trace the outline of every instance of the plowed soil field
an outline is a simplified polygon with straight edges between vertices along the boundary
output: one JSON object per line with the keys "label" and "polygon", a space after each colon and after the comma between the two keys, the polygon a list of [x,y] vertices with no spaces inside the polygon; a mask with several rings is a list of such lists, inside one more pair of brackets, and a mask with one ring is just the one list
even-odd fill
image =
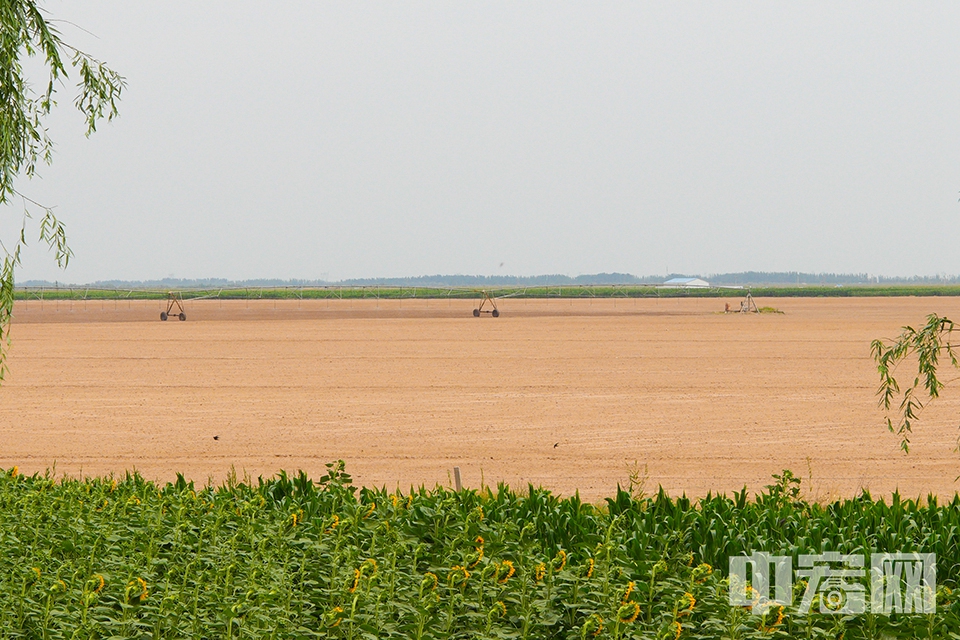
{"label": "plowed soil field", "polygon": [[879,381],[868,351],[872,338],[895,336],[903,324],[921,324],[930,311],[960,318],[960,298],[802,299],[759,299],[784,314],[723,314],[725,299],[650,299],[500,300],[501,317],[472,318],[473,300],[188,301],[186,322],[159,320],[161,301],[17,302],[7,380],[0,387],[0,467],[75,475],[119,474],[135,469],[150,479],[171,480],[178,471],[199,482],[222,481],[233,468],[241,478],[301,469],[319,477],[326,462],[344,458],[357,483],[393,488],[450,483],[453,466],[460,466],[465,486],[505,482],[518,489],[531,483],[596,501],[635,475],[650,492],[660,485],[674,495],[761,488],[785,467],[803,477],[806,496],[819,500],[859,492],[952,495],[959,487],[960,455],[954,451],[960,422],[960,389],[950,388],[923,413],[909,455],[899,452],[897,437],[885,431],[874,393]]}

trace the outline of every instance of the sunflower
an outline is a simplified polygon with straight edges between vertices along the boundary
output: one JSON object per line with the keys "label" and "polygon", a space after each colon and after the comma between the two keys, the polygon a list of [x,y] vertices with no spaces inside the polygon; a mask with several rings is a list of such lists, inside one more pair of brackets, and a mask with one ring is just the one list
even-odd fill
{"label": "sunflower", "polygon": [[546,572],[546,567],[545,563],[540,562],[536,567],[535,572],[535,576],[536,582],[540,582],[543,579]]}
{"label": "sunflower", "polygon": [[629,602],[621,606],[618,612],[618,619],[623,623],[631,623],[635,621],[639,614],[640,610],[640,605],[635,602]]}
{"label": "sunflower", "polygon": [[148,598],[148,590],[146,581],[143,578],[139,577],[128,583],[126,591],[128,600],[132,602],[142,602]]}
{"label": "sunflower", "polygon": [[593,614],[587,618],[587,619],[583,626],[583,633],[584,637],[588,632],[593,637],[598,637],[604,628],[603,619],[599,614]]}
{"label": "sunflower", "polygon": [[477,536],[475,540],[476,559],[471,563],[469,564],[469,568],[474,568],[481,562],[484,557],[484,540],[482,536]]}
{"label": "sunflower", "polygon": [[[448,581],[452,586],[455,582],[465,583],[469,579],[470,573],[466,567],[459,565],[455,565],[450,570]],[[462,579],[458,580],[457,577],[458,573],[462,575]]]}
{"label": "sunflower", "polygon": [[[515,573],[515,568],[513,562],[509,560],[506,560],[501,563],[501,567],[507,570],[506,574],[501,578],[497,581],[501,584],[505,584]],[[499,576],[499,570],[498,573]]]}
{"label": "sunflower", "polygon": [[339,626],[343,618],[344,610],[341,606],[336,606],[331,612],[330,616],[336,619],[328,628],[333,628]]}
{"label": "sunflower", "polygon": [[696,582],[701,583],[706,581],[707,577],[712,574],[712,566],[706,563],[702,563],[693,570],[693,578]]}

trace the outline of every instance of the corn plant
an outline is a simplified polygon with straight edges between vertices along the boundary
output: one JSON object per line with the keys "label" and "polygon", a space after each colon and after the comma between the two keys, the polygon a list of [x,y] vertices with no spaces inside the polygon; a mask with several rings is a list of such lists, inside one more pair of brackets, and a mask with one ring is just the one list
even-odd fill
{"label": "corn plant", "polygon": [[[456,492],[440,487],[399,492],[355,487],[340,461],[315,482],[302,473],[200,488],[182,478],[160,486],[131,473],[119,478],[55,479],[51,474],[24,476],[14,467],[0,477],[0,637],[9,638],[659,638],[811,638],[948,637],[960,628],[960,610],[951,593],[960,572],[960,497],[941,507],[935,500],[874,500],[868,494],[822,506],[774,488],[750,499],[745,491],[729,496],[708,495],[696,502],[659,493],[639,498],[622,489],[602,505],[585,504],[575,495],[564,499],[531,485],[519,492],[504,486]],[[900,617],[805,615],[772,607],[759,615],[729,603],[728,558],[757,549],[784,554],[921,550],[938,554],[938,608],[933,615]],[[792,474],[783,473],[779,484],[793,488]]]}

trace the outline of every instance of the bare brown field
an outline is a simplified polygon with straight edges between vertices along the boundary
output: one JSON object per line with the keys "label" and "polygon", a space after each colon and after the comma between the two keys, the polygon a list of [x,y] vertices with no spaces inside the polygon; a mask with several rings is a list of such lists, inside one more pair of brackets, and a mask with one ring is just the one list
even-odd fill
{"label": "bare brown field", "polygon": [[960,419],[960,394],[948,393],[924,413],[909,456],[899,452],[897,438],[884,430],[874,394],[878,381],[868,350],[871,338],[895,335],[904,323],[920,324],[930,311],[960,317],[960,298],[759,299],[784,315],[722,315],[724,299],[655,299],[501,300],[502,317],[472,318],[473,300],[263,301],[188,301],[188,322],[159,322],[160,301],[17,302],[8,380],[0,388],[0,466],[77,475],[101,475],[135,469],[150,479],[171,480],[178,471],[199,482],[223,480],[232,468],[255,477],[298,468],[319,476],[326,462],[343,458],[359,483],[386,487],[448,484],[452,467],[460,465],[466,486],[506,482],[517,489],[531,483],[594,500],[610,495],[634,468],[645,474],[648,491],[661,484],[673,494],[760,488],[785,467],[803,476],[808,497],[822,499],[859,492],[952,495],[958,487],[960,456],[954,452]]}

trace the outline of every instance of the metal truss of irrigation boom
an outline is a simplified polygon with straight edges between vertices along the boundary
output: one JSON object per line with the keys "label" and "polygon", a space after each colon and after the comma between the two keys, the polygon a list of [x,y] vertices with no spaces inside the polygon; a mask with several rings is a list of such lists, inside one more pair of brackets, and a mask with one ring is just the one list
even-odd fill
{"label": "metal truss of irrigation boom", "polygon": [[15,294],[18,299],[33,300],[106,300],[163,299],[174,289],[185,300],[218,299],[358,299],[475,298],[481,290],[496,298],[516,297],[521,298],[619,298],[664,296],[673,297],[694,294],[718,295],[721,290],[734,287],[685,288],[681,287],[665,287],[659,284],[608,284],[599,285],[572,284],[562,285],[435,286],[363,285],[319,285],[184,287],[130,288],[55,286],[16,287]]}

